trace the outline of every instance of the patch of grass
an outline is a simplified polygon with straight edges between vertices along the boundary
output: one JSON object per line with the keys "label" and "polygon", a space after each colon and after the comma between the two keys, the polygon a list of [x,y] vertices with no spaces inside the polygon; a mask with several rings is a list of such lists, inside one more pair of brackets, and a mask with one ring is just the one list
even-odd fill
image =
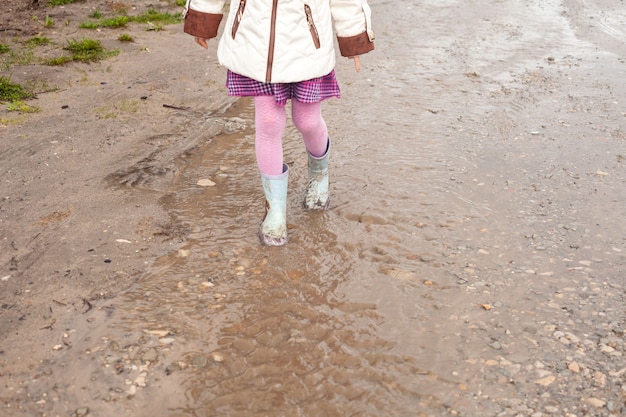
{"label": "patch of grass", "polygon": [[44,65],[53,66],[59,66],[64,65],[72,61],[73,61],[72,57],[63,55],[58,57],[46,59],[43,62]]}
{"label": "patch of grass", "polygon": [[22,116],[11,118],[0,118],[0,127],[15,126],[23,124],[26,120],[26,116],[20,115]]}
{"label": "patch of grass", "polygon": [[87,29],[94,30],[99,28],[100,27],[100,23],[98,22],[84,22],[80,23],[79,27],[83,29]]}
{"label": "patch of grass", "polygon": [[0,54],[2,54],[7,53],[11,51],[10,47],[7,45],[0,43]]}
{"label": "patch of grass", "polygon": [[86,62],[94,62],[119,54],[118,50],[107,51],[103,46],[100,41],[88,38],[84,38],[80,41],[74,39],[67,41],[67,46],[63,48],[71,53],[71,58],[73,61]]}
{"label": "patch of grass", "polygon": [[127,16],[118,16],[104,19],[94,22],[84,22],[80,24],[80,28],[87,29],[96,29],[101,27],[108,28],[114,28],[125,27],[131,19]]}
{"label": "patch of grass", "polygon": [[35,113],[40,111],[41,109],[39,107],[35,106],[31,106],[25,103],[21,100],[11,101],[7,106],[7,111],[16,111],[22,113]]}
{"label": "patch of grass", "polygon": [[153,31],[157,32],[163,30],[164,28],[164,26],[163,25],[158,23],[157,24],[151,23],[153,22],[148,22],[148,24],[149,26],[144,30],[149,31]]}
{"label": "patch of grass", "polygon": [[158,22],[164,25],[172,24],[176,24],[182,22],[182,13],[178,13],[172,14],[168,12],[159,12],[154,9],[150,9],[141,15],[132,17],[132,21],[140,23],[153,23]]}
{"label": "patch of grass", "polygon": [[110,28],[114,28],[125,27],[130,20],[131,19],[127,16],[119,16],[115,17],[102,20],[100,23],[102,27]]}
{"label": "patch of grass", "polygon": [[84,22],[80,24],[80,27],[84,29],[111,28],[127,27],[126,26],[129,22],[144,23],[151,25],[147,30],[162,30],[164,25],[174,24],[182,22],[182,13],[178,13],[172,14],[168,12],[159,12],[154,9],[150,9],[143,14],[136,16],[131,16],[123,15],[99,20],[95,22]]}
{"label": "patch of grass", "polygon": [[81,0],[49,0],[47,4],[47,5],[51,7],[54,6],[64,5],[78,2]]}
{"label": "patch of grass", "polygon": [[29,47],[34,47],[43,45],[47,45],[51,43],[50,39],[44,36],[41,36],[37,35],[25,41],[24,44],[25,45]]}
{"label": "patch of grass", "polygon": [[16,50],[10,50],[7,55],[3,54],[0,60],[0,67],[7,69],[14,65],[28,65],[33,63],[35,59],[33,48],[19,48]]}
{"label": "patch of grass", "polygon": [[103,17],[102,13],[97,9],[88,17],[90,17],[95,19],[99,19]]}
{"label": "patch of grass", "polygon": [[121,42],[134,42],[134,38],[131,35],[127,34],[123,34],[119,36],[118,39]]}
{"label": "patch of grass", "polygon": [[45,28],[52,28],[55,24],[56,23],[54,19],[50,18],[49,14],[48,16],[47,14],[43,24]]}
{"label": "patch of grass", "polygon": [[30,91],[28,91],[23,87],[19,84],[13,83],[10,78],[1,76],[0,79],[0,102],[14,102],[26,99],[33,98],[34,94]]}

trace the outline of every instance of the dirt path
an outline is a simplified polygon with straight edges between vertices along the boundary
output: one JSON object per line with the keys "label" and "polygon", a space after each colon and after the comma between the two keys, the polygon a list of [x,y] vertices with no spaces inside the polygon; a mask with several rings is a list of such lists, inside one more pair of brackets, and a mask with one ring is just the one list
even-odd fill
{"label": "dirt path", "polygon": [[[339,129],[338,136],[367,138],[337,143],[338,190],[353,198],[337,199],[329,221],[339,228],[317,236],[295,231],[294,246],[283,254],[265,253],[242,237],[239,246],[201,242],[226,237],[201,231],[226,215],[246,237],[258,220],[244,197],[237,206],[216,201],[209,217],[186,183],[208,171],[232,176],[215,187],[215,194],[229,197],[233,188],[252,189],[231,167],[246,157],[236,146],[250,146],[251,118],[249,103],[226,98],[222,71],[212,54],[203,53],[176,24],[154,32],[144,24],[89,32],[77,26],[97,10],[108,11],[113,3],[90,1],[51,9],[10,0],[0,19],[0,41],[18,49],[22,41],[40,33],[55,41],[36,52],[51,57],[69,38],[93,37],[120,54],[98,63],[60,66],[18,65],[1,71],[20,83],[37,80],[39,113],[22,115],[0,110],[0,260],[0,416],[169,415],[233,415],[250,404],[258,406],[251,415],[284,415],[256,384],[272,379],[273,329],[292,324],[287,351],[298,370],[300,356],[318,364],[330,359],[339,369],[320,381],[317,373],[284,375],[287,385],[319,384],[296,392],[306,415],[374,415],[371,410],[399,410],[396,415],[598,416],[626,414],[624,310],[624,212],[625,114],[624,5],[610,0],[491,2],[488,14],[480,1],[425,1],[399,10],[386,1],[371,1],[377,17],[378,48],[357,77],[343,61],[338,65],[351,105],[328,104],[328,121],[338,127],[348,116],[355,122]],[[305,276],[306,267],[295,262],[299,249],[313,266],[318,256],[332,259],[325,272],[370,276],[379,273],[379,280],[318,281]],[[349,155],[363,155],[388,128],[399,142],[388,141],[376,168],[364,173],[351,171]],[[406,186],[386,187],[379,178],[390,154]],[[420,144],[425,163],[412,169],[404,140]],[[360,366],[368,385],[345,388]],[[338,392],[357,401],[318,406]],[[361,200],[353,185],[364,179],[372,198]],[[354,298],[343,304],[336,300],[334,284]],[[306,244],[330,241],[334,246],[308,252]],[[242,273],[276,272],[251,283]],[[133,13],[141,13],[155,4],[143,1],[133,3]],[[399,24],[403,16],[426,23],[408,28]],[[405,103],[389,114],[371,96],[390,106]],[[131,44],[116,40],[122,32],[135,38]],[[376,210],[389,205],[398,210],[391,216]],[[158,2],[159,10],[178,11],[170,3]],[[288,298],[284,313],[272,301]],[[57,21],[53,28],[42,28],[47,16]],[[294,210],[297,225],[310,221]],[[232,283],[222,282],[214,276],[231,275]],[[298,156],[289,148],[286,155],[296,164]],[[209,264],[211,279],[199,278]],[[255,350],[265,336],[268,349]],[[250,364],[248,376],[237,360]],[[392,321],[396,326],[366,327]]]}

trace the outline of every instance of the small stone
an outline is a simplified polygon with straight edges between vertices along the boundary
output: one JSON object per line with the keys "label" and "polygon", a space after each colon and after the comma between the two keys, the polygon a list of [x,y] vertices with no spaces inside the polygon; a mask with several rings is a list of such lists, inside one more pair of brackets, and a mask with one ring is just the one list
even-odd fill
{"label": "small stone", "polygon": [[578,373],[579,373],[581,369],[579,364],[575,361],[568,364],[568,368],[571,372]]}
{"label": "small stone", "polygon": [[496,350],[500,350],[502,349],[502,345],[498,342],[494,342],[490,344],[489,345],[489,346]]}
{"label": "small stone", "polygon": [[143,373],[135,379],[134,384],[138,387],[146,387],[146,375]]}
{"label": "small stone", "polygon": [[606,375],[599,371],[595,371],[593,376],[593,380],[595,385],[603,389],[606,385],[607,379]]}
{"label": "small stone", "polygon": [[144,332],[158,337],[164,337],[168,336],[171,332],[168,330],[144,330]]}
{"label": "small stone", "polygon": [[213,353],[212,354],[212,359],[216,362],[220,363],[224,361],[224,357],[222,354],[215,352]]}
{"label": "small stone", "polygon": [[216,185],[217,184],[209,179],[200,179],[197,183],[197,185],[204,187],[212,187]]}
{"label": "small stone", "polygon": [[545,377],[535,381],[535,384],[543,386],[547,386],[555,382],[556,378],[554,375],[550,375],[550,376]]}
{"label": "small stone", "polygon": [[74,413],[74,416],[79,417],[83,417],[88,415],[90,410],[89,409],[88,407],[83,407],[76,409]]}
{"label": "small stone", "polygon": [[611,353],[615,351],[615,349],[610,346],[603,344],[601,345],[600,346],[600,351],[606,353]]}
{"label": "small stone", "polygon": [[605,406],[606,402],[600,399],[594,398],[593,397],[591,398],[586,399],[586,402],[592,406],[597,408],[601,408]]}

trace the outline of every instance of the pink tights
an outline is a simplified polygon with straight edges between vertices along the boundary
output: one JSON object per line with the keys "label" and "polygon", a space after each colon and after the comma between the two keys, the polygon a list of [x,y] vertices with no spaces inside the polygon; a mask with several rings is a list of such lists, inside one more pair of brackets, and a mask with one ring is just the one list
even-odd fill
{"label": "pink tights", "polygon": [[[255,148],[258,166],[261,173],[265,175],[281,175],[283,168],[283,156],[282,139],[286,126],[286,112],[285,107],[275,103],[274,96],[254,96],[256,133]],[[322,156],[327,151],[328,137],[327,127],[321,113],[321,103],[303,103],[292,99],[292,121],[302,136],[307,151],[314,156]]]}

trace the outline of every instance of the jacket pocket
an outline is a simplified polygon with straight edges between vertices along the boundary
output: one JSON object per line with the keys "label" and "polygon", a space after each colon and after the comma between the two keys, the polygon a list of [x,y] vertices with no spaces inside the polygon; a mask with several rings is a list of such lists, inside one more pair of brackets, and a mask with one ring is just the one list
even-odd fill
{"label": "jacket pocket", "polygon": [[240,0],[238,8],[233,24],[231,34],[234,40],[237,32],[244,13],[246,5],[246,0]]}
{"label": "jacket pocket", "polygon": [[310,6],[308,4],[304,4],[304,9],[308,26],[312,37],[312,39],[316,49],[320,49],[320,41],[319,34],[315,25],[315,24]]}

